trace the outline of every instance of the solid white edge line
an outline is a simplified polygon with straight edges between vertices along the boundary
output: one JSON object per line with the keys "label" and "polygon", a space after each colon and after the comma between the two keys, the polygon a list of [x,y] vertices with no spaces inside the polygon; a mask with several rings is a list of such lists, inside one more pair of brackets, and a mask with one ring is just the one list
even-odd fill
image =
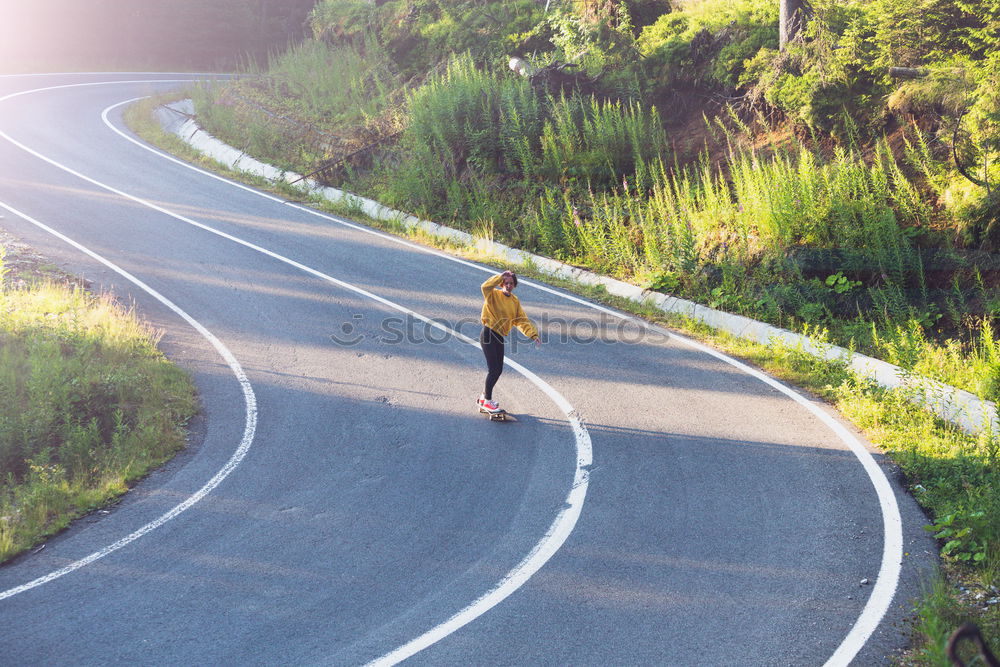
{"label": "solid white edge line", "polygon": [[903,547],[902,521],[895,495],[886,476],[865,446],[839,422],[804,396],[764,373],[720,352],[691,339],[664,330],[664,332],[689,346],[719,359],[754,377],[792,399],[812,413],[846,444],[862,465],[876,492],[883,519],[883,550],[879,573],[869,599],[856,622],[826,663],[825,667],[848,666],[877,628],[893,600],[901,572]]}
{"label": "solid white edge line", "polygon": [[[589,476],[586,469],[592,462],[592,446],[589,434],[566,399],[546,382],[516,362],[509,362],[510,366],[529,380],[550,397],[565,414],[572,428],[576,446],[576,462],[574,480],[566,499],[566,505],[558,514],[547,532],[524,559],[501,579],[487,595],[480,598],[452,617],[450,629],[442,633],[439,626],[403,647],[415,652],[435,642],[486,612],[520,587],[556,553],[571,533],[581,513],[589,482]],[[37,152],[0,131],[0,136],[31,155],[98,187],[280,261],[309,274],[387,306],[453,335],[462,342],[477,347],[479,342],[396,303],[262,247],[170,211],[164,208],[100,182]],[[104,109],[101,117],[108,123],[107,114],[123,102]],[[51,579],[39,578],[37,585]],[[92,561],[80,561],[79,568]],[[73,86],[56,86],[47,89]],[[424,642],[417,648],[419,639]]]}
{"label": "solid white edge line", "polygon": [[[895,596],[902,565],[902,521],[894,493],[885,475],[866,448],[838,422],[801,395],[770,377],[727,355],[681,335],[659,327],[655,327],[642,320],[528,280],[521,280],[523,284],[627,321],[631,321],[648,329],[653,328],[669,337],[708,354],[747,373],[784,394],[810,411],[833,431],[858,459],[869,478],[877,495],[883,520],[883,553],[879,572],[869,598],[858,619],[828,661],[826,667],[849,664],[876,630]],[[358,231],[376,236],[483,272],[492,273],[494,269],[476,264],[386,233],[368,228],[313,209],[286,201],[286,204],[296,209]],[[107,126],[127,140],[159,156],[202,174],[275,201],[285,201],[197,167],[160,151],[129,136],[117,128],[105,117]]]}
{"label": "solid white edge line", "polygon": [[65,235],[0,200],[0,207],[59,239],[111,269],[153,297],[183,319],[209,341],[231,369],[242,389],[246,408],[245,424],[243,436],[237,448],[225,465],[197,491],[171,510],[110,545],[52,572],[19,586],[0,592],[0,601],[41,585],[77,570],[127,545],[168,522],[201,500],[219,485],[244,459],[252,444],[257,422],[257,410],[255,394],[249,381],[236,358],[220,340],[197,321],[174,303],[132,274]]}
{"label": "solid white edge line", "polygon": [[390,652],[368,663],[365,667],[388,667],[403,661],[448,636],[499,604],[523,585],[549,561],[562,546],[573,530],[581,514],[589,484],[589,473],[587,469],[592,463],[592,448],[589,434],[565,398],[535,374],[516,362],[509,361],[509,365],[543,390],[566,413],[578,444],[576,468],[573,482],[564,507],[559,513],[544,536],[520,563],[513,568],[490,590],[445,621]]}

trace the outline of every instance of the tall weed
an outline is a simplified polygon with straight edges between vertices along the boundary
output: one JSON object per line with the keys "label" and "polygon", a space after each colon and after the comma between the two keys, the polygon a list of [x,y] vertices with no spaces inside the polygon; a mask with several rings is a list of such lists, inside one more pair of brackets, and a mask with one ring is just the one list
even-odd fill
{"label": "tall weed", "polygon": [[[496,221],[505,238],[535,238],[547,249],[562,255],[581,242],[578,222],[554,215],[553,203],[564,196],[546,192],[547,187],[569,188],[578,199],[590,188],[605,190],[620,183],[623,189],[642,190],[654,182],[648,168],[667,154],[667,139],[655,109],[646,110],[635,103],[605,102],[575,94],[556,97],[539,94],[526,79],[510,75],[501,75],[478,68],[467,55],[452,60],[443,74],[434,77],[410,94],[407,101],[409,122],[401,142],[403,162],[383,175],[391,199],[427,214],[469,225],[469,205],[457,203],[474,182],[485,196],[502,201],[508,218],[537,197],[541,197],[539,207],[529,214],[529,222]],[[591,225],[588,241],[594,247],[605,223]],[[511,196],[497,196],[498,188],[510,189],[521,203],[510,210]],[[489,208],[478,194],[472,193],[478,209]],[[609,216],[608,224],[623,225],[618,216]],[[613,232],[605,238],[616,244],[618,236]],[[572,216],[573,205],[566,208],[563,215]],[[619,243],[618,252],[627,252]]]}
{"label": "tall weed", "polygon": [[247,65],[239,78],[232,82],[203,82],[191,91],[200,124],[217,136],[257,157],[290,169],[311,167],[333,155],[357,149],[355,137],[344,135],[343,128],[362,128],[376,124],[372,131],[378,134],[394,131],[401,121],[391,110],[402,103],[403,89],[377,49],[348,45],[332,45],[317,40],[304,42],[272,58],[267,73],[262,73],[252,64]]}
{"label": "tall weed", "polygon": [[652,185],[652,176],[647,166],[665,158],[668,151],[668,141],[656,108],[646,109],[636,102],[598,101],[595,97],[564,96],[548,99],[549,115],[541,136],[541,172],[549,181],[562,182],[579,180],[595,187],[615,186],[625,177],[633,177],[632,187],[641,191]]}

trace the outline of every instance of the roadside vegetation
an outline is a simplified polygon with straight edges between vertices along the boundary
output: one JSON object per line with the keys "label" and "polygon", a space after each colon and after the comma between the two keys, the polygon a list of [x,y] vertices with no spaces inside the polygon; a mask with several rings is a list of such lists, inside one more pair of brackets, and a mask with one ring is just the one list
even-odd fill
{"label": "roadside vegetation", "polygon": [[[638,0],[601,2],[326,0],[310,15],[313,38],[229,83],[204,83],[193,92],[199,121],[215,135],[265,160],[422,216],[642,285],[801,332],[880,358],[996,402],[1000,397],[1000,74],[1000,4],[995,0],[815,0],[801,32],[779,49],[777,0]],[[843,368],[780,349],[770,351],[713,337],[713,342],[827,397],[898,462],[941,543],[945,575],[992,600],[1000,553],[998,434],[964,435],[884,390],[851,376]],[[974,617],[1000,647],[997,608],[942,583],[920,603],[916,628],[923,635],[914,664],[942,664],[941,641],[960,619]]]}
{"label": "roadside vegetation", "polygon": [[187,421],[198,411],[194,387],[188,377],[156,349],[157,334],[109,296],[96,296],[44,266],[21,263],[16,273],[5,267],[3,249],[0,245],[0,399],[4,406],[0,417],[0,563],[28,549],[67,526],[71,520],[104,505],[120,495],[147,472],[170,458],[185,445]]}

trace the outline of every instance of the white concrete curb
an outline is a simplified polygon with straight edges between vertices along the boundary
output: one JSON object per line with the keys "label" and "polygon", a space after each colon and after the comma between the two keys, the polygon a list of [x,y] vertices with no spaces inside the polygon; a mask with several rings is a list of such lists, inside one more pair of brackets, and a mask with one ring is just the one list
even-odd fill
{"label": "white concrete curb", "polygon": [[166,131],[175,134],[195,149],[227,166],[276,181],[297,182],[305,192],[320,195],[330,201],[348,203],[375,219],[398,222],[410,230],[418,229],[430,235],[474,247],[517,264],[530,263],[546,274],[590,285],[603,285],[608,293],[657,307],[665,312],[683,315],[734,335],[766,344],[778,342],[823,358],[845,360],[858,374],[872,379],[884,387],[910,389],[911,401],[925,406],[968,433],[977,433],[985,430],[996,433],[1000,427],[996,405],[973,394],[936,381],[909,373],[898,367],[833,345],[820,345],[808,337],[741,316],[723,312],[683,299],[651,291],[554,260],[510,247],[385,207],[378,202],[317,183],[261,162],[218,140],[202,130],[189,116],[194,113],[191,99],[167,105],[175,111],[157,109],[157,116]]}

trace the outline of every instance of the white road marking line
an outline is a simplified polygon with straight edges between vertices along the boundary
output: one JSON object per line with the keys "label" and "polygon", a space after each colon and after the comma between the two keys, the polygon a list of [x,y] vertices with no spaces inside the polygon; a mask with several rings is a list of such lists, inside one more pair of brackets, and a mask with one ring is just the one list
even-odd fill
{"label": "white road marking line", "polygon": [[[148,76],[150,72],[120,72],[111,71],[107,72],[52,72],[18,73],[0,74],[0,79],[7,78],[33,78],[88,75],[93,76],[126,76],[139,75]],[[186,72],[163,72],[162,75],[167,76],[209,77],[232,78],[232,73],[214,73],[208,72],[204,73]],[[101,81],[98,85],[107,85],[111,83],[129,83],[123,79],[122,81]],[[171,82],[174,80],[162,79],[157,79],[143,82],[160,83]],[[178,81],[188,82],[198,80],[193,78],[185,78]]]}
{"label": "white road marking line", "polygon": [[727,355],[688,338],[663,330],[667,334],[689,346],[719,359],[754,377],[787,396],[811,412],[844,442],[861,463],[877,494],[883,519],[884,540],[880,570],[868,601],[854,625],[831,657],[827,660],[824,667],[837,667],[849,665],[877,628],[893,600],[901,571],[903,547],[902,522],[895,496],[886,476],[865,446],[840,423],[804,396],[765,374]]}
{"label": "white road marking line", "polygon": [[[902,521],[896,499],[888,480],[864,445],[839,423],[799,393],[789,388],[770,377],[725,354],[661,327],[655,327],[642,320],[528,280],[520,283],[587,307],[659,332],[671,338],[714,357],[747,373],[779,391],[807,409],[828,427],[851,451],[858,459],[869,478],[877,495],[882,515],[884,535],[882,560],[876,583],[860,616],[826,664],[830,667],[849,664],[876,630],[895,596],[901,571],[903,550]],[[494,273],[495,269],[479,265],[380,231],[374,230],[273,196],[202,169],[148,146],[127,135],[110,123],[105,113],[105,124],[125,139],[155,154],[207,176],[274,201],[282,201],[290,207],[358,231],[376,236],[487,273]]]}
{"label": "white road marking line", "polygon": [[244,459],[253,441],[257,420],[257,408],[255,394],[241,366],[229,349],[215,336],[187,313],[161,294],[127,271],[63,234],[1,201],[0,207],[52,235],[108,267],[149,294],[186,321],[211,343],[233,372],[241,386],[246,407],[245,426],[243,436],[237,448],[225,465],[195,493],[169,511],[112,544],[68,565],[22,585],[0,592],[0,601],[56,579],[83,567],[127,545],[168,522],[201,500],[219,485]]}
{"label": "white road marking line", "polygon": [[5,95],[4,97],[0,98],[0,102],[4,102],[10,99],[26,95],[42,92],[70,88],[90,87],[112,85],[139,84],[188,83],[197,81],[193,79],[148,79],[146,80],[132,80],[110,81],[87,82],[71,84],[63,84],[19,91]]}
{"label": "white road marking line", "polygon": [[[545,534],[528,555],[485,595],[476,600],[446,622],[396,650],[401,660],[438,641],[489,610],[519,588],[555,554],[571,533],[581,513],[589,484],[589,474],[586,468],[592,464],[592,447],[589,434],[566,399],[546,382],[521,365],[511,361],[509,365],[529,380],[550,397],[565,414],[572,428],[576,446],[576,463],[574,479],[564,505]],[[478,347],[478,342],[462,334],[396,303],[259,246],[170,211],[162,207],[102,183],[33,150],[1,131],[0,136],[30,154],[89,183],[137,203],[251,249],[350,291],[356,293],[415,318],[450,334],[470,345]],[[77,569],[110,552],[106,549],[89,559],[77,562],[72,569]],[[61,570],[29,584],[34,587],[66,573]],[[107,123],[107,113],[119,104],[104,110],[102,116]],[[150,528],[142,533],[148,532],[157,526],[149,524]],[[191,504],[182,503],[185,509]],[[142,535],[136,534],[131,541]],[[75,247],[84,248],[72,242]],[[66,237],[58,236],[69,242]]]}

